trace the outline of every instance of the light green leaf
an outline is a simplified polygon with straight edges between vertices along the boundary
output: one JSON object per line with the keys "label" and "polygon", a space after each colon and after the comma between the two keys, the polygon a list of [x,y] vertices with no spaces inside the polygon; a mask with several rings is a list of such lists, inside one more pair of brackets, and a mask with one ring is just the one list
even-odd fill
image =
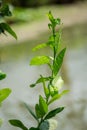
{"label": "light green leaf", "polygon": [[0,34],[1,32],[4,33],[6,31],[16,39],[17,39],[17,35],[16,34],[7,23],[0,23]]}
{"label": "light green leaf", "polygon": [[6,74],[1,71],[0,72],[0,80],[4,79],[6,76]]}
{"label": "light green leaf", "polygon": [[49,11],[48,16],[48,17],[52,24],[54,22],[54,18],[51,12],[52,11]]}
{"label": "light green leaf", "polygon": [[38,121],[38,119],[34,112],[31,110],[30,106],[25,103],[24,104],[25,106],[31,115]]}
{"label": "light green leaf", "polygon": [[30,65],[39,65],[46,64],[50,63],[50,58],[47,56],[37,56],[32,59],[31,60]]}
{"label": "light green leaf", "polygon": [[51,111],[46,115],[45,120],[49,119],[55,116],[57,115],[55,114],[61,113],[59,112],[63,111],[64,107],[60,107],[58,108],[57,108]]}
{"label": "light green leaf", "polygon": [[54,95],[50,101],[49,100],[48,105],[55,101],[56,100],[60,99],[63,95],[68,93],[69,91],[70,90],[65,90],[59,94]]}
{"label": "light green leaf", "polygon": [[9,123],[14,126],[17,127],[21,128],[23,130],[27,130],[29,129],[25,126],[24,125],[20,120],[12,119],[8,121],[10,122]]}
{"label": "light green leaf", "polygon": [[40,110],[43,114],[44,116],[48,111],[48,104],[47,106],[46,102],[42,96],[40,94],[39,99],[39,106]]}
{"label": "light green leaf", "polygon": [[55,23],[59,25],[60,25],[61,21],[60,17],[59,19],[58,17],[56,20],[55,18]]}
{"label": "light green leaf", "polygon": [[41,75],[41,77],[43,85],[44,93],[47,99],[48,99],[48,98],[50,95],[49,90],[46,86],[44,77]]}
{"label": "light green leaf", "polygon": [[65,47],[58,55],[55,60],[55,61],[53,69],[54,75],[56,76],[58,72],[61,67],[65,53],[66,49]]}
{"label": "light green leaf", "polygon": [[5,89],[1,89],[0,92],[0,103],[8,97],[11,92],[11,89],[7,88],[3,88]]}
{"label": "light green leaf", "polygon": [[35,51],[43,48],[48,46],[48,43],[42,43],[33,48],[33,51]]}

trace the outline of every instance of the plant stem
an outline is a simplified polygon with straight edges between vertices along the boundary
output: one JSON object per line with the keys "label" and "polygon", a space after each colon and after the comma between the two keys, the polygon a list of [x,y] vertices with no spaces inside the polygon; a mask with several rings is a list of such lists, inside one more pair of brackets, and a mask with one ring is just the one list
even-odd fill
{"label": "plant stem", "polygon": [[[55,31],[55,27],[52,27],[52,31],[54,40],[54,50],[53,55],[54,59],[53,62],[53,66],[54,66],[56,54],[55,43],[55,34],[56,36]],[[53,70],[52,72],[52,77],[54,77]]]}

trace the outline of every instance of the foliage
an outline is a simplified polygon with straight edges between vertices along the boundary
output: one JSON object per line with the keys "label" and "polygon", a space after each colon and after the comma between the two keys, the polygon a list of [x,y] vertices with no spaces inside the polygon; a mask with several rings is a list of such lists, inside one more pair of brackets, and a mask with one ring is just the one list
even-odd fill
{"label": "foliage", "polygon": [[53,4],[67,4],[65,3],[69,4],[67,3],[72,3],[80,1],[87,1],[85,0],[24,0],[26,1],[22,0],[3,0],[6,1],[11,2],[13,5],[25,7],[36,7],[44,5]]}
{"label": "foliage", "polygon": [[63,64],[63,59],[65,54],[66,48],[59,50],[61,35],[61,31],[60,27],[57,33],[56,32],[56,27],[57,25],[61,25],[61,20],[58,18],[55,19],[50,11],[48,14],[48,16],[50,23],[48,25],[49,28],[52,32],[51,36],[49,38],[48,42],[41,44],[37,46],[33,49],[35,51],[43,48],[48,46],[49,47],[50,47],[53,53],[53,57],[52,57],[45,55],[41,56],[37,56],[31,59],[30,64],[31,65],[35,65],[39,66],[42,65],[47,64],[51,71],[51,73],[49,77],[45,77],[42,75],[39,76],[41,77],[37,79],[35,83],[31,84],[30,87],[34,87],[38,85],[36,84],[42,83],[44,94],[44,96],[40,95],[39,96],[39,100],[37,104],[36,102],[35,108],[35,112],[32,111],[30,106],[28,106],[25,102],[24,104],[27,109],[33,117],[37,122],[37,127],[26,128],[21,121],[15,119],[9,120],[10,124],[14,126],[19,127],[23,130],[49,130],[51,125],[49,122],[49,120],[58,114],[62,111],[63,111],[64,107],[58,107],[50,111],[49,109],[49,105],[51,104],[62,97],[62,96],[68,92],[68,90],[64,90],[60,92],[60,90],[63,84],[63,80],[62,79],[60,75],[59,77],[59,71],[61,68],[62,62]]}
{"label": "foliage", "polygon": [[[8,24],[4,22],[0,22],[0,35],[1,33],[5,34],[5,30],[6,31],[16,39],[17,39],[17,38],[16,34]],[[6,4],[5,4],[1,6],[0,11],[0,19],[4,19],[4,17],[9,16],[13,15],[12,14],[10,10],[9,11],[9,6]]]}
{"label": "foliage", "polygon": [[[3,88],[5,89],[0,89],[0,106],[4,100],[8,97],[11,92],[11,89],[7,88]],[[0,80],[2,80],[6,78],[6,74],[1,71],[0,72]],[[0,119],[0,127],[2,123],[2,119]]]}
{"label": "foliage", "polygon": [[[1,33],[5,34],[5,30],[6,31],[10,34],[15,38],[17,39],[17,37],[15,33],[7,23],[3,22],[0,21],[0,35]],[[1,5],[0,9],[0,20],[4,19],[5,16],[11,16],[12,15],[10,9],[9,11],[9,7],[6,3],[5,5]],[[7,88],[3,88],[5,89],[0,89],[0,106],[4,100],[8,97],[11,92],[11,89]],[[2,80],[6,78],[6,74],[1,71],[0,72],[0,80]],[[0,119],[0,127],[2,123],[2,119]],[[1,4],[1,0],[0,3]]]}

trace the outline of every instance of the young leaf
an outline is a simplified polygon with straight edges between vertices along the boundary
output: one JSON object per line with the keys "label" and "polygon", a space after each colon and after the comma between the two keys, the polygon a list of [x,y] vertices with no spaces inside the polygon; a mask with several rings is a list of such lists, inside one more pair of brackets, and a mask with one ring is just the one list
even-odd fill
{"label": "young leaf", "polygon": [[13,120],[9,120],[9,123],[14,126],[17,127],[21,128],[23,130],[27,130],[29,129],[25,126],[24,125],[20,120],[12,119]]}
{"label": "young leaf", "polygon": [[70,90],[65,90],[59,94],[54,95],[50,101],[49,100],[48,105],[55,101],[56,100],[60,99],[63,95],[68,93],[69,91]]}
{"label": "young leaf", "polygon": [[35,51],[48,46],[48,43],[43,43],[41,44],[40,44],[33,48],[33,51]]}
{"label": "young leaf", "polygon": [[16,39],[17,39],[17,35],[16,34],[7,23],[0,23],[0,33],[4,33],[6,31]]}
{"label": "young leaf", "polygon": [[44,93],[47,99],[48,99],[49,95],[50,97],[49,89],[46,87],[44,78],[41,74],[41,76],[43,84]]}
{"label": "young leaf", "polygon": [[0,80],[4,79],[6,76],[6,74],[0,71]]}
{"label": "young leaf", "polygon": [[39,130],[49,130],[49,122],[45,120],[45,121],[42,122],[39,128]]}
{"label": "young leaf", "polygon": [[54,18],[51,12],[52,11],[49,11],[48,16],[49,19],[52,24],[54,22]]}
{"label": "young leaf", "polygon": [[37,56],[35,57],[31,60],[30,65],[39,65],[46,64],[50,63],[50,58],[47,56]]}
{"label": "young leaf", "polygon": [[39,106],[40,110],[43,114],[44,116],[48,111],[48,106],[45,101],[44,99],[40,94],[39,99]]}
{"label": "young leaf", "polygon": [[31,110],[30,106],[25,103],[24,104],[25,106],[31,115],[38,121],[38,119],[34,112]]}
{"label": "young leaf", "polygon": [[61,112],[62,110],[63,112],[64,107],[61,107],[57,108],[51,111],[46,115],[45,120],[49,119],[53,117],[57,114]]}
{"label": "young leaf", "polygon": [[11,92],[11,89],[7,88],[3,88],[5,89],[1,89],[0,92],[0,103],[8,97]]}
{"label": "young leaf", "polygon": [[66,49],[65,47],[58,55],[55,60],[54,66],[53,69],[54,75],[56,76],[58,72],[61,67],[63,60]]}
{"label": "young leaf", "polygon": [[[40,77],[35,83],[30,85],[30,87],[34,87],[38,84],[43,82],[43,79]],[[44,81],[48,81],[52,78],[50,77],[43,77],[44,79]]]}

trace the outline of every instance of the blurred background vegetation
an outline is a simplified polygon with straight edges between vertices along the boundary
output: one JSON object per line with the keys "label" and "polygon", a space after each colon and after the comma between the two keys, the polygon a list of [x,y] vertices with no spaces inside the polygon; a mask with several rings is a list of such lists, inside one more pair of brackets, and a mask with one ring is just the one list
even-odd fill
{"label": "blurred background vegetation", "polygon": [[11,3],[16,6],[27,7],[36,7],[44,5],[48,5],[57,4],[69,4],[81,1],[83,2],[87,0],[24,0],[26,1],[22,0],[4,0],[4,2],[7,2]]}
{"label": "blurred background vegetation", "polygon": [[[61,72],[60,72],[65,82],[65,87],[70,89],[70,93],[59,102],[55,102],[57,106],[58,103],[58,107],[60,104],[67,106],[64,112],[57,117],[58,123],[58,129],[63,130],[87,130],[87,82],[86,84],[87,78],[87,0],[3,0],[4,3],[9,3],[10,8],[13,14],[10,18],[5,17],[4,21],[10,24],[16,33],[18,37],[17,41],[7,34],[7,37],[3,35],[0,35],[0,69],[5,72],[6,72],[7,76],[5,80],[1,82],[1,87],[8,87],[8,86],[12,89],[12,93],[9,97],[4,103],[2,108],[0,114],[5,120],[3,125],[0,129],[3,130],[14,130],[16,129],[7,124],[7,120],[13,118],[17,118],[25,122],[26,125],[30,127],[35,123],[31,117],[27,113],[23,106],[22,107],[21,101],[25,101],[31,105],[32,109],[37,100],[37,94],[42,93],[42,89],[38,87],[33,90],[27,87],[37,79],[42,72],[46,76],[50,73],[48,68],[46,66],[38,67],[30,67],[29,64],[30,59],[35,55],[43,55],[44,53],[52,55],[49,48],[39,51],[35,53],[32,53],[32,48],[37,44],[42,43],[47,41],[49,36],[50,31],[47,26],[48,22],[46,15],[50,9],[55,17],[60,17],[63,23],[62,30],[62,37],[61,44],[62,42],[62,47],[67,46],[67,51]],[[56,106],[54,105],[52,107]]]}

